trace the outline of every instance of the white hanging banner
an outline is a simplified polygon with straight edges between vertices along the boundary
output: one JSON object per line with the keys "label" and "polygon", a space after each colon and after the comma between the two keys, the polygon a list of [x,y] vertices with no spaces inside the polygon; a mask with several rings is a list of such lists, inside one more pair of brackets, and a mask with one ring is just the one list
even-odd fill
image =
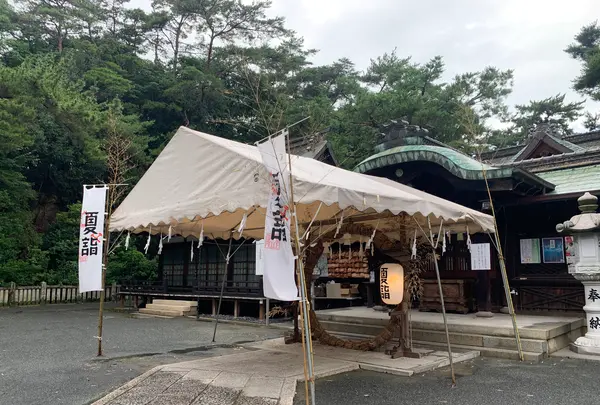
{"label": "white hanging banner", "polygon": [[102,290],[102,263],[103,257],[105,212],[106,194],[108,186],[90,188],[84,187],[81,217],[80,222],[79,253],[79,293]]}
{"label": "white hanging banner", "polygon": [[280,135],[270,139],[258,146],[265,167],[269,173],[270,187],[266,213],[265,224],[263,264],[263,284],[265,297],[286,301],[294,301],[298,299],[298,292],[294,275],[294,256],[292,251],[291,242],[289,197],[289,173],[286,160],[285,145],[287,130]]}

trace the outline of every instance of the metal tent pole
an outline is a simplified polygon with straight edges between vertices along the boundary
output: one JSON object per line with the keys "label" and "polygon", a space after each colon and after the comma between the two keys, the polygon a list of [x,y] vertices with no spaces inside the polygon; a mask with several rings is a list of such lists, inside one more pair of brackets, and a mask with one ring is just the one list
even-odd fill
{"label": "metal tent pole", "polygon": [[216,315],[212,341],[214,343],[215,341],[217,329],[219,321],[220,310],[224,293],[224,290],[227,277],[227,273],[230,259],[233,237],[234,230],[231,230],[230,235],[228,247],[228,251],[226,257],[226,261],[225,270],[223,276],[219,298],[218,306]]}
{"label": "metal tent pole", "polygon": [[447,344],[447,348],[449,357],[449,362],[451,370],[451,377],[453,386],[456,385],[456,379],[454,370],[452,353],[449,335],[449,333],[445,307],[444,298],[439,269],[436,253],[437,241],[434,245],[433,237],[430,220],[428,215],[427,219],[429,231],[429,239],[432,249],[435,270],[436,272],[437,282],[440,296],[442,311],[444,326]]}

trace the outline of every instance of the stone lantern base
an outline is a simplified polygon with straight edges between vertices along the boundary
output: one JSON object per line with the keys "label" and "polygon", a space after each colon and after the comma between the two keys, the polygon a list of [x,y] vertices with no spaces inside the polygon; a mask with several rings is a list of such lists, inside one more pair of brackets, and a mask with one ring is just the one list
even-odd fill
{"label": "stone lantern base", "polygon": [[585,354],[600,355],[600,275],[596,274],[576,274],[575,277],[581,281],[584,286],[586,304],[583,308],[586,314],[587,327],[587,331],[586,335],[578,338],[575,342],[570,345],[571,350],[577,353]]}
{"label": "stone lantern base", "polygon": [[570,344],[570,349],[574,352],[580,354],[596,355],[600,356],[600,341],[583,336],[578,338],[575,342]]}

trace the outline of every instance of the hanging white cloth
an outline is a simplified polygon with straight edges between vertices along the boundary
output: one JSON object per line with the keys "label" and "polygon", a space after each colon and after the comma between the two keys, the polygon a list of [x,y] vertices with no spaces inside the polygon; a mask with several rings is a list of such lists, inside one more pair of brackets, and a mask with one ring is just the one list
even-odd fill
{"label": "hanging white cloth", "polygon": [[192,240],[191,244],[190,257],[190,262],[193,262],[194,256],[194,243]]}
{"label": "hanging white cloth", "polygon": [[128,250],[129,245],[130,241],[130,232],[128,232],[125,240],[125,250]]}
{"label": "hanging white cloth", "polygon": [[172,226],[170,225],[168,229],[168,241],[169,243],[172,237]]}

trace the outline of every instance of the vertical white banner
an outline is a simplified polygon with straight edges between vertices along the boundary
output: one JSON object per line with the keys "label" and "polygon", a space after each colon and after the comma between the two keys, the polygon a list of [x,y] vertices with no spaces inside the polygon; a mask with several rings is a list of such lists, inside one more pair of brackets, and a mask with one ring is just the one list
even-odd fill
{"label": "vertical white banner", "polygon": [[291,237],[290,222],[291,216],[289,208],[289,174],[285,146],[287,131],[257,146],[270,177],[270,188],[266,212],[265,225],[263,263],[263,285],[265,297],[286,301],[294,301],[298,299],[298,292],[295,280],[294,267],[295,263],[291,245]]}
{"label": "vertical white banner", "polygon": [[107,187],[96,187],[88,188],[84,187],[81,217],[80,222],[79,253],[79,292],[98,291],[102,291],[102,266],[104,239],[105,206]]}

